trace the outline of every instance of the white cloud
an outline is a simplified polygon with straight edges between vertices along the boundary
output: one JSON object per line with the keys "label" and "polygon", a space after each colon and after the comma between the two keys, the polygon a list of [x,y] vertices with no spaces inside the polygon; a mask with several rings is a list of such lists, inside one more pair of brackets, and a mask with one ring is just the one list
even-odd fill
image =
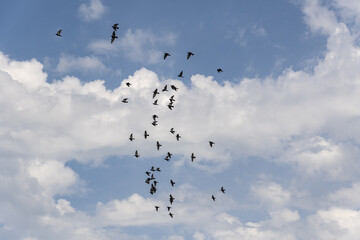
{"label": "white cloud", "polygon": [[81,19],[88,22],[100,19],[102,17],[106,10],[105,6],[102,4],[101,0],[89,0],[89,1],[86,5],[86,3],[80,5],[79,8],[79,15]]}
{"label": "white cloud", "polygon": [[65,73],[82,71],[87,72],[97,72],[99,73],[108,71],[108,69],[97,57],[93,56],[77,57],[63,54],[60,58],[56,70],[61,73]]}

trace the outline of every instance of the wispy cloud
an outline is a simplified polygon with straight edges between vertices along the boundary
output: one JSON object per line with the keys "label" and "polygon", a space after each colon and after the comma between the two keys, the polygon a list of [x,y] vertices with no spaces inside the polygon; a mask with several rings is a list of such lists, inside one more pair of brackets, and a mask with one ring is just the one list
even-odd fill
{"label": "wispy cloud", "polygon": [[59,60],[59,62],[56,68],[57,71],[61,73],[78,72],[103,72],[108,71],[108,69],[97,57],[93,56],[78,57],[70,55],[62,54]]}
{"label": "wispy cloud", "polygon": [[102,4],[101,0],[89,0],[89,2],[88,3],[84,3],[79,6],[79,15],[81,19],[88,22],[100,19],[103,15],[104,14],[106,9],[104,5]]}

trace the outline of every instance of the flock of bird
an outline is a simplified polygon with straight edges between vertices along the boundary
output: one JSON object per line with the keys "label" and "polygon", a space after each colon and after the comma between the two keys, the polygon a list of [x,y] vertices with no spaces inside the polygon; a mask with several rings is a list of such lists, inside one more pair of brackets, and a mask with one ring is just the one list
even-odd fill
{"label": "flock of bird", "polygon": [[[150,194],[152,195],[157,192],[157,183],[155,176],[154,177],[155,172],[161,172],[161,169],[158,167],[152,166],[149,171],[145,172],[147,176],[145,183],[150,185]],[[117,23],[112,26],[113,30],[111,37],[111,45],[117,37],[116,32],[119,28]],[[153,92],[152,99],[154,99],[153,105],[158,105],[158,99],[154,98],[161,93],[156,88]],[[175,95],[172,95],[169,99],[169,103],[167,106],[171,111],[174,107]],[[158,116],[155,114],[152,115],[153,122],[151,123],[154,127],[158,125]],[[175,134],[174,127],[169,130],[171,134],[175,135],[176,140],[179,141],[181,137],[179,133]],[[163,160],[170,161],[172,154],[169,151]],[[175,200],[171,193],[169,196],[169,201],[170,205],[172,205]],[[168,206],[167,206],[167,209],[171,218],[175,215],[171,212],[172,206]],[[190,158],[192,163],[196,158],[195,153],[191,153]],[[163,61],[172,54],[165,52],[163,56]],[[129,139],[131,142],[135,140],[134,134],[132,132],[129,137]],[[157,140],[156,145],[157,150],[159,151],[162,145]],[[62,37],[61,33],[63,29],[57,30],[56,36]],[[189,51],[187,54],[187,60],[189,60],[191,56],[195,54]],[[177,91],[179,89],[174,85],[170,85],[170,87],[173,91]],[[140,156],[138,150],[135,150],[134,156],[139,159]],[[163,93],[169,91],[167,85],[165,85],[162,90]],[[144,134],[144,138],[147,139],[150,135],[145,129]],[[170,183],[172,187],[175,187],[175,183],[173,179],[170,179]],[[209,141],[210,149],[216,144],[212,141]],[[179,78],[183,78],[183,69],[178,75]],[[124,103],[129,103],[127,98],[123,98],[122,101]],[[220,191],[225,195],[225,189],[221,186]],[[155,206],[156,213],[158,212],[161,206]],[[126,87],[131,87],[131,82],[126,82]],[[215,195],[211,195],[211,198],[214,202],[216,199]],[[223,72],[222,68],[218,68],[217,71],[219,73]]]}

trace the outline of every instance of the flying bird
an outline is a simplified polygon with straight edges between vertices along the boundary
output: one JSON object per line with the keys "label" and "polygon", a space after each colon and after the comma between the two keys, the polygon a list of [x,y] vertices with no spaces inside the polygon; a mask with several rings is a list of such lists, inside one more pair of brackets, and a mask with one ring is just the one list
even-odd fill
{"label": "flying bird", "polygon": [[61,35],[62,29],[61,29],[57,31],[56,36],[61,37]]}
{"label": "flying bird", "polygon": [[128,98],[125,98],[121,101],[124,103],[128,103]]}
{"label": "flying bird", "polygon": [[155,171],[155,169],[153,165],[150,170],[153,171]]}
{"label": "flying bird", "polygon": [[176,199],[174,198],[173,197],[170,193],[170,199],[169,200],[171,205],[174,201]]}
{"label": "flying bird", "polygon": [[171,128],[170,131],[173,135],[175,133],[174,128]]}
{"label": "flying bird", "polygon": [[156,211],[158,212],[159,208],[159,206],[155,206]]}
{"label": "flying bird", "polygon": [[157,150],[161,149],[160,148],[160,146],[162,146],[157,140]]}
{"label": "flying bird", "polygon": [[221,190],[221,193],[222,191],[225,195],[225,190],[222,186],[220,190]]}
{"label": "flying bird", "polygon": [[153,97],[154,99],[156,95],[159,94],[157,87],[153,92]]}
{"label": "flying bird", "polygon": [[171,88],[176,91],[179,89],[175,86],[173,85],[172,85],[171,84]]}
{"label": "flying bird", "polygon": [[196,157],[195,156],[193,152],[191,155],[191,161],[193,162]]}
{"label": "flying bird", "polygon": [[214,195],[212,195],[212,200],[215,201],[216,199]]}
{"label": "flying bird", "polygon": [[145,129],[144,135],[145,139],[149,136],[149,135]]}
{"label": "flying bird", "polygon": [[153,103],[153,105],[158,105],[158,100],[155,100]]}
{"label": "flying bird", "polygon": [[218,68],[217,71],[219,73],[224,71],[220,68]]}
{"label": "flying bird", "polygon": [[173,214],[171,213],[169,213],[170,217],[173,218]]}
{"label": "flying bird", "polygon": [[213,141],[209,141],[210,147],[214,147],[213,146],[215,143]]}
{"label": "flying bird", "polygon": [[195,55],[191,52],[187,52],[187,60],[192,56],[193,56]]}
{"label": "flying bird", "polygon": [[172,186],[173,188],[175,184],[175,183],[171,178],[170,182]]}
{"label": "flying bird", "polygon": [[147,171],[145,172],[149,177],[151,173]]}
{"label": "flying bird", "polygon": [[115,24],[111,27],[115,30],[113,31],[117,31],[117,29],[119,29],[118,25],[120,24],[117,23]]}
{"label": "flying bird", "polygon": [[130,82],[126,82],[126,84],[129,88],[131,85],[131,83]]}
{"label": "flying bird", "polygon": [[183,71],[182,71],[178,74],[178,78],[179,77],[183,78]]}
{"label": "flying bird", "polygon": [[170,159],[169,156],[166,156],[164,159],[167,161],[171,160]]}
{"label": "flying bird", "polygon": [[152,124],[153,126],[157,126],[157,124],[158,126],[157,121],[153,121]]}
{"label": "flying bird", "polygon": [[111,37],[111,45],[113,43],[116,38],[118,38],[118,35],[117,37],[114,30]]}
{"label": "flying bird", "polygon": [[169,53],[165,52],[163,57],[164,61],[168,56],[171,56]]}
{"label": "flying bird", "polygon": [[157,166],[156,171],[161,172],[160,168],[158,167]]}
{"label": "flying bird", "polygon": [[[174,96],[175,95],[172,95],[169,100],[170,100],[171,103],[175,101]],[[176,87],[176,89],[177,89],[177,88]]]}
{"label": "flying bird", "polygon": [[133,155],[137,158],[141,156],[139,155],[137,149],[135,152],[135,155]]}
{"label": "flying bird", "polygon": [[152,179],[148,178],[147,178],[145,182],[145,183],[150,184],[150,180]]}
{"label": "flying bird", "polygon": [[156,121],[156,117],[157,118],[159,117],[155,114],[152,116],[154,121]]}
{"label": "flying bird", "polygon": [[154,186],[156,186],[158,182],[156,180],[153,182]]}
{"label": "flying bird", "polygon": [[166,84],[162,90],[162,92],[167,91],[169,90],[167,90],[167,86]]}
{"label": "flying bird", "polygon": [[132,141],[136,139],[133,137],[133,133],[131,133],[129,138],[131,142]]}
{"label": "flying bird", "polygon": [[178,133],[176,136],[177,141],[179,141],[179,140],[181,137]]}
{"label": "flying bird", "polygon": [[167,105],[170,110],[172,110],[174,106],[172,105],[174,104],[170,103]]}
{"label": "flying bird", "polygon": [[167,157],[171,158],[172,156],[172,155],[169,151],[167,154]]}
{"label": "flying bird", "polygon": [[170,211],[171,207],[169,206],[167,206],[168,211]]}

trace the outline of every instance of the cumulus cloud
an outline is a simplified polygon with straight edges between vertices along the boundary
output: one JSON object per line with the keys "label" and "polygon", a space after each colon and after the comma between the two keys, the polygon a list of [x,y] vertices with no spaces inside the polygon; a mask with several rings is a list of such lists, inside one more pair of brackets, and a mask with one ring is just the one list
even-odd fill
{"label": "cumulus cloud", "polygon": [[79,6],[79,15],[81,19],[88,22],[100,19],[103,15],[104,14],[106,9],[104,5],[102,4],[101,0],[89,0],[89,2],[88,3],[84,3]]}

